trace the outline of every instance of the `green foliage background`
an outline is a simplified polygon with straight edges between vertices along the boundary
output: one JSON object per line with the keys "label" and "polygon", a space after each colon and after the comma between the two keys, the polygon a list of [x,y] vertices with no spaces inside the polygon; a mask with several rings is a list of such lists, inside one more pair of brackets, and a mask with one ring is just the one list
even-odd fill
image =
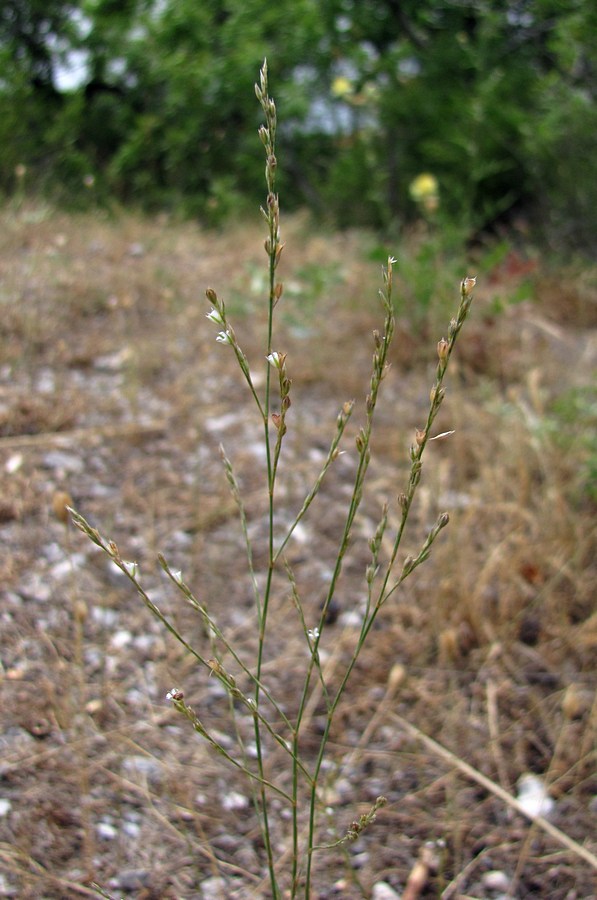
{"label": "green foliage background", "polygon": [[[435,214],[471,234],[518,213],[535,220],[547,241],[591,250],[597,223],[597,40],[597,9],[591,0],[359,0],[277,0],[5,0],[0,11],[0,190],[9,195],[17,187],[46,192],[68,204],[131,202],[149,209],[168,208],[216,222],[260,192],[262,162],[254,139],[260,115],[251,90],[263,57],[268,56],[282,126],[278,137],[285,206],[308,206],[337,224],[383,226],[403,222],[417,212],[408,187],[417,175],[429,171],[439,182],[440,206]],[[78,67],[78,78],[64,79]]]}

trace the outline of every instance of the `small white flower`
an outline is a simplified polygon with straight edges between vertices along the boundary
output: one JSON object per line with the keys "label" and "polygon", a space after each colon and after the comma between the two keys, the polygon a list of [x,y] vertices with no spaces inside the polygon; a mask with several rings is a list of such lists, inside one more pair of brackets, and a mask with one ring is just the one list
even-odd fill
{"label": "small white flower", "polygon": [[137,574],[138,570],[138,563],[134,562],[123,561],[122,562],[122,566],[125,571],[131,578],[135,578]]}
{"label": "small white flower", "polygon": [[172,688],[166,695],[166,699],[169,701],[181,700],[183,696],[182,690],[176,688]]}
{"label": "small white flower", "polygon": [[206,316],[210,321],[217,325],[224,325],[224,320],[220,312],[216,309],[212,308],[210,312]]}
{"label": "small white flower", "polygon": [[231,344],[232,342],[231,337],[228,331],[220,331],[216,337],[216,341],[225,344]]}
{"label": "small white flower", "polygon": [[275,368],[279,370],[283,367],[286,356],[285,354],[282,354],[276,351],[272,351],[266,358],[267,362]]}
{"label": "small white flower", "polygon": [[318,639],[320,634],[319,630],[320,629],[316,627],[308,630],[308,635],[309,639],[313,642],[317,640]]}
{"label": "small white flower", "polygon": [[177,584],[181,584],[183,583],[182,572],[179,570],[175,571],[172,571],[172,576],[174,580]]}

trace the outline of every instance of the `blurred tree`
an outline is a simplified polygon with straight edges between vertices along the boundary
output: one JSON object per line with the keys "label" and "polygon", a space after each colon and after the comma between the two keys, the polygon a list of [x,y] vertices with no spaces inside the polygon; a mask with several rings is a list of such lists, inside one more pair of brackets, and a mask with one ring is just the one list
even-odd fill
{"label": "blurred tree", "polygon": [[63,105],[63,98],[56,88],[55,72],[62,55],[66,51],[71,15],[75,4],[60,0],[5,0],[0,7],[0,184],[6,190],[12,184],[15,168],[24,164],[35,167],[43,163],[46,149],[43,137],[50,124]]}
{"label": "blurred tree", "polygon": [[61,57],[68,49],[68,43],[71,36],[71,18],[79,3],[64,0],[4,0],[0,8],[0,45],[2,49],[4,77],[7,81],[25,83],[51,97],[56,94],[55,71]]}
{"label": "blurred tree", "polygon": [[[542,98],[547,78],[570,87],[581,79],[596,88],[594,61],[594,4],[581,0],[564,4],[556,0],[515,0],[464,2],[440,0],[367,0],[359,4],[338,0],[327,8],[333,20],[334,56],[337,71],[350,72],[354,90],[340,101],[346,103],[368,103],[373,108],[376,168],[384,174],[383,190],[390,215],[401,216],[408,210],[408,184],[419,172],[430,169],[439,180],[442,208],[473,230],[481,229],[508,211],[529,204],[538,188],[530,163],[535,150],[527,136],[545,111]],[[577,60],[571,68],[571,56]]]}
{"label": "blurred tree", "polygon": [[[596,132],[587,133],[582,123],[592,122],[597,85],[596,10],[592,0],[364,0],[277,0],[71,0],[5,0],[0,13],[0,183],[8,189],[16,163],[24,163],[76,196],[89,174],[117,197],[155,207],[167,205],[216,220],[238,207],[239,197],[261,195],[260,158],[254,139],[260,116],[250,88],[263,58],[268,56],[281,120],[279,139],[281,184],[288,204],[308,204],[346,224],[386,225],[420,213],[408,187],[423,172],[433,176],[439,186],[432,215],[476,232],[517,211],[558,206],[551,220],[555,232],[574,233],[574,217],[597,207],[595,179],[584,180],[576,162],[578,134],[586,155],[593,153]],[[79,80],[67,82],[75,60],[79,63]]]}
{"label": "blurred tree", "polygon": [[[187,212],[202,213],[216,219],[234,207],[240,194],[261,194],[261,161],[255,145],[255,133],[261,118],[251,87],[265,55],[275,58],[275,81],[291,81],[294,67],[315,54],[321,31],[317,2],[309,0],[272,4],[263,0],[211,0],[199,4],[192,0],[179,0],[169,3],[154,4],[138,11],[126,47],[122,47],[122,64],[118,82],[130,119],[108,166],[109,179],[123,197],[140,196],[150,203],[182,205]],[[97,55],[97,38],[94,30],[86,44],[94,59]]]}

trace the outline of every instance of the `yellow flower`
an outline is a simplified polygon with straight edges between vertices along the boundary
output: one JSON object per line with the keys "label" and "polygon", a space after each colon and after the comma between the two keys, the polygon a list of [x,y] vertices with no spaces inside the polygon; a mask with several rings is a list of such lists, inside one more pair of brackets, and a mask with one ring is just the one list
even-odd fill
{"label": "yellow flower", "polygon": [[437,179],[431,173],[420,173],[411,183],[409,187],[409,192],[411,197],[415,202],[423,205],[427,208],[436,208],[439,202],[439,187]]}
{"label": "yellow flower", "polygon": [[332,95],[340,99],[347,97],[353,93],[353,86],[348,78],[344,76],[338,76],[332,81],[331,90]]}

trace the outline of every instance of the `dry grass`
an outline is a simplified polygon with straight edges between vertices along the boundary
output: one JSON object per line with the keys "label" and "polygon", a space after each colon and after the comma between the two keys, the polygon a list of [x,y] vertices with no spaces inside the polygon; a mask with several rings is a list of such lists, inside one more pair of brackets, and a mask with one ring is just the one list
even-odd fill
{"label": "dry grass", "polygon": [[[257,219],[217,234],[162,220],[68,216],[32,207],[2,212],[0,412],[2,574],[1,799],[10,803],[0,820],[0,894],[24,899],[90,896],[92,877],[119,898],[202,898],[209,878],[226,879],[217,897],[267,897],[258,831],[247,804],[245,788],[164,703],[167,689],[182,684],[191,703],[218,724],[222,698],[171,642],[105,561],[55,517],[55,492],[67,490],[82,513],[139,562],[148,588],[193,637],[199,634],[194,615],[169,593],[153,561],[161,549],[240,642],[250,649],[250,586],[239,550],[240,534],[216,447],[223,440],[243,486],[253,535],[265,525],[259,429],[230,357],[214,341],[202,292],[210,284],[224,297],[256,371],[260,363],[262,232]],[[587,898],[596,892],[591,864],[527,821],[408,727],[408,723],[511,794],[525,771],[540,775],[556,803],[551,823],[595,855],[596,770],[597,540],[595,525],[595,370],[597,362],[595,272],[562,275],[560,309],[556,276],[537,271],[536,301],[507,305],[517,286],[505,271],[481,280],[471,327],[462,337],[437,431],[455,429],[455,434],[430,446],[411,536],[413,550],[439,511],[450,510],[452,522],[396,603],[388,605],[352,680],[333,735],[333,757],[328,788],[335,826],[341,831],[382,793],[391,801],[348,855],[321,856],[316,872],[320,898],[367,896],[377,880],[403,890],[410,873],[412,897],[494,896],[487,873],[502,871],[515,897]],[[319,235],[305,218],[287,222],[281,326],[294,385],[281,495],[293,510],[324,454],[340,404],[354,395],[362,410],[371,356],[371,330],[379,324],[377,267],[368,257],[374,241],[365,234]],[[419,336],[404,309],[391,374],[385,381],[366,504],[345,565],[333,644],[323,648],[330,680],[355,639],[351,611],[361,599],[368,546],[383,501],[402,491],[412,433],[428,403],[437,334]],[[349,442],[291,553],[301,593],[317,610],[337,541],[351,447]],[[282,587],[272,610],[275,629],[265,674],[283,702],[291,708],[303,649]],[[314,701],[309,713],[314,735],[321,727],[322,711]],[[437,842],[427,868],[418,857],[427,841]]]}

